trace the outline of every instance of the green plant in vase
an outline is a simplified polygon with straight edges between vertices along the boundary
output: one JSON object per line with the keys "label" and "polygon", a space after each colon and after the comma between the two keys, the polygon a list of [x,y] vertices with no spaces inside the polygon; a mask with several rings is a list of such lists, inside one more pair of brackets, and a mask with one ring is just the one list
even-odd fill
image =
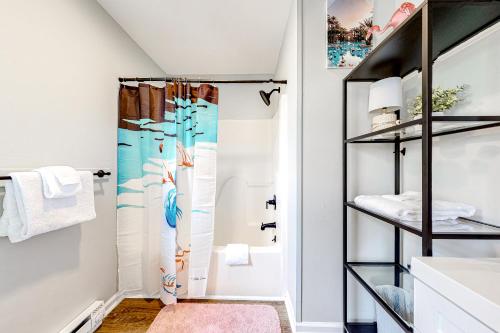
{"label": "green plant in vase", "polygon": [[[449,110],[455,106],[461,101],[462,101],[461,94],[464,90],[466,86],[462,85],[455,88],[448,89],[436,88],[432,90],[432,113],[440,112],[444,112]],[[415,119],[422,117],[422,95],[418,95],[409,103],[408,108],[408,113]]]}

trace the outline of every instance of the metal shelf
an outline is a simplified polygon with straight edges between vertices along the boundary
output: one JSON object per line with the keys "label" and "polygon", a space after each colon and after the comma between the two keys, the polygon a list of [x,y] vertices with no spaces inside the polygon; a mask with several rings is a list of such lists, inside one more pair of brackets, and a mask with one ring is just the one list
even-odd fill
{"label": "metal shelf", "polygon": [[[460,222],[474,227],[472,232],[440,231],[432,222],[432,163],[433,137],[458,133],[500,126],[500,116],[432,116],[432,102],[433,63],[439,57],[480,32],[498,22],[500,18],[500,1],[486,0],[424,0],[411,16],[396,28],[351,71],[343,81],[342,133],[343,141],[342,153],[343,205],[343,320],[346,332],[363,333],[377,332],[375,323],[348,323],[347,275],[351,274],[397,322],[405,332],[412,332],[411,324],[400,318],[376,292],[376,282],[365,273],[380,270],[386,271],[383,276],[389,279],[393,277],[394,286],[402,286],[401,274],[408,276],[399,264],[401,260],[401,229],[408,231],[421,237],[422,256],[433,256],[433,239],[500,239],[500,227],[490,225],[477,221],[461,219]],[[348,143],[393,143],[395,152],[401,151],[401,142],[422,140],[422,154],[421,163],[423,223],[419,225],[396,220],[362,208],[348,201]],[[416,70],[421,71],[422,99],[423,119],[411,120],[390,128],[348,138],[348,82],[371,82],[393,76],[405,77]],[[394,226],[394,260],[390,263],[348,263],[348,211],[349,207],[390,224]],[[394,194],[399,194],[401,187],[400,153],[395,153],[394,158]]]}
{"label": "metal shelf", "polygon": [[376,323],[357,323],[351,322],[353,323],[348,323],[344,326],[344,330],[348,333],[377,333],[377,328]]}
{"label": "metal shelf", "polygon": [[357,65],[346,78],[347,81],[373,81],[392,76],[398,76],[403,77],[412,72],[422,68],[422,25],[423,9],[427,4],[432,5],[431,17],[433,24],[431,33],[432,43],[432,61],[497,22],[500,16],[500,2],[488,0],[463,1],[453,0],[427,0],[422,3],[408,19],[394,30]]}
{"label": "metal shelf", "polygon": [[377,286],[381,286],[390,285],[404,289],[413,296],[413,278],[407,269],[398,264],[392,263],[367,262],[362,263],[356,262],[349,262],[344,265],[351,274],[367,291],[374,299],[398,324],[405,332],[413,332],[413,327],[412,318],[404,318],[398,314],[394,308],[384,300],[383,296],[380,295],[376,289]]}
{"label": "metal shelf", "polygon": [[[458,221],[462,228],[459,230],[452,229],[457,225],[451,225],[448,227],[445,225],[440,225],[438,229],[434,230],[432,236],[433,239],[500,239],[500,227],[471,219],[459,218]],[[421,222],[410,222],[394,219],[366,209],[357,205],[353,201],[345,203],[346,206],[390,224],[421,237],[422,237]]]}
{"label": "metal shelf", "polygon": [[[500,126],[500,116],[432,116],[432,123],[433,137],[461,133]],[[344,143],[394,143],[398,140],[402,142],[417,140],[422,139],[422,130],[421,132],[422,119],[408,121],[385,129],[367,133],[347,139]]]}

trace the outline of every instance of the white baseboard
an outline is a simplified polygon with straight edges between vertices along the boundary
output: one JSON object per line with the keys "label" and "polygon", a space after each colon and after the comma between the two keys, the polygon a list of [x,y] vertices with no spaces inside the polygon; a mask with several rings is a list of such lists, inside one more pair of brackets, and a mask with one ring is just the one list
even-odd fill
{"label": "white baseboard", "polygon": [[[198,299],[223,300],[248,301],[266,301],[270,302],[275,301],[284,301],[284,297],[278,296],[236,296],[216,295],[208,295],[204,297],[195,298]],[[189,299],[187,298],[179,297],[179,299]]]}
{"label": "white baseboard", "polygon": [[116,292],[111,298],[105,302],[104,306],[105,314],[104,312],[104,317],[105,317],[124,299],[123,292]]}
{"label": "white baseboard", "polygon": [[296,322],[295,313],[291,299],[290,294],[286,291],[284,299],[285,304],[289,323],[292,330],[292,333],[294,333],[297,331],[296,328]]}
{"label": "white baseboard", "polygon": [[296,325],[296,332],[299,333],[343,333],[344,331],[343,322],[297,322]]}
{"label": "white baseboard", "polygon": [[118,291],[118,292],[114,294],[111,298],[106,301],[104,305],[105,311],[105,316],[109,315],[110,312],[122,301],[126,298],[159,298],[158,294],[151,295],[147,295],[143,293],[134,291]]}

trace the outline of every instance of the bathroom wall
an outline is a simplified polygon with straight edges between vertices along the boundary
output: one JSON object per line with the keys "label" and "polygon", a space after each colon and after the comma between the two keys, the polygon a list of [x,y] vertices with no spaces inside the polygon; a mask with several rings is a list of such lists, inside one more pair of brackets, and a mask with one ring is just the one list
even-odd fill
{"label": "bathroom wall", "polygon": [[287,26],[281,47],[279,60],[274,79],[287,79],[287,85],[281,85],[282,92],[277,113],[280,140],[278,144],[280,157],[277,180],[278,196],[278,208],[280,217],[283,222],[282,227],[283,264],[285,280],[284,285],[284,293],[287,298],[289,315],[297,321],[301,321],[300,314],[301,309],[300,290],[301,269],[300,210],[299,198],[300,174],[300,130],[299,126],[300,118],[299,108],[301,97],[300,62],[299,58],[301,53],[299,30],[299,8],[301,1],[294,0],[291,5]]}
{"label": "bathroom wall", "polygon": [[[322,0],[303,1],[303,170],[303,223],[302,322],[327,322],[340,330],[342,318],[342,110],[342,80],[350,71],[345,69],[326,69],[326,2]],[[350,191],[349,197],[359,192],[372,193],[382,190],[390,191],[393,187],[392,180],[392,151],[389,147],[359,146],[350,149],[348,169]],[[350,255],[355,258],[372,259],[390,256],[392,250],[379,242],[375,243],[375,236],[390,230],[387,225],[370,223],[362,217],[353,215],[360,223],[350,223],[351,244],[359,244],[350,248]],[[355,90],[350,89],[350,112],[360,120],[364,119],[367,100],[358,98]],[[375,21],[382,20],[392,12],[392,1],[375,1]],[[352,298],[356,300],[362,291],[354,289]],[[349,127],[350,133],[355,133],[359,128]],[[360,305],[369,315],[371,311],[370,304],[367,309]],[[358,306],[355,301],[352,306]],[[364,88],[368,92],[366,84]]]}
{"label": "bathroom wall", "polygon": [[112,177],[95,182],[96,219],[87,223],[36,237],[13,245],[6,239],[0,239],[0,332],[31,332],[56,333],[96,299],[107,300],[117,292],[116,219],[115,203],[117,99],[119,76],[153,76],[164,74],[105,12],[95,1],[79,0],[48,0],[44,1],[0,1],[0,38],[2,45],[0,52],[0,72],[2,76],[0,83],[0,173],[4,174],[10,170],[23,170],[45,165],[70,165],[80,169],[99,168],[112,170]]}

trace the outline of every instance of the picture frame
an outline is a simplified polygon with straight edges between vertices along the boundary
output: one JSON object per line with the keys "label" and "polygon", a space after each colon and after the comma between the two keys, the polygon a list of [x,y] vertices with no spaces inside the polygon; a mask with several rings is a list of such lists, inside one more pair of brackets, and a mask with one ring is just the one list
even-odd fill
{"label": "picture frame", "polygon": [[374,0],[326,0],[326,66],[330,69],[337,69],[342,68],[346,69],[354,67],[365,58],[372,48],[372,41],[373,37],[371,30],[373,23]]}

